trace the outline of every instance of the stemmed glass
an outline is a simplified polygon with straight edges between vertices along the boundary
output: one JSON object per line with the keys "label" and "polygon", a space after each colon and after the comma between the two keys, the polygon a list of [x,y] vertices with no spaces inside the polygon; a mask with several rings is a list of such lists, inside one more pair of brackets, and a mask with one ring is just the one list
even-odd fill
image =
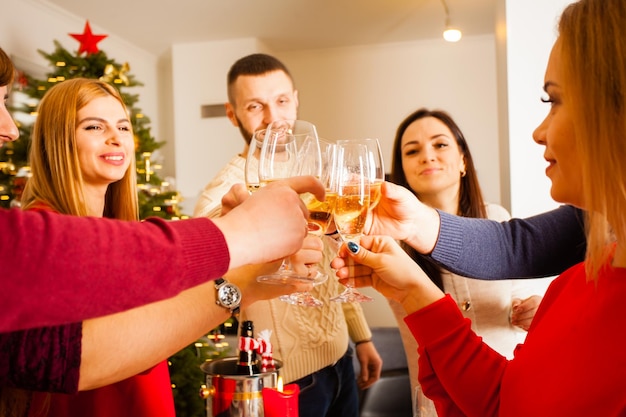
{"label": "stemmed glass", "polygon": [[[335,144],[320,140],[319,143],[320,150],[319,154],[303,149],[301,161],[299,165],[298,175],[312,175],[312,168],[318,165],[317,159],[321,157],[321,172],[318,178],[325,188],[325,197],[324,201],[319,201],[312,193],[303,193],[300,196],[309,211],[309,218],[307,224],[308,231],[310,235],[321,237],[325,234],[332,221],[337,194],[334,185],[337,183],[334,180],[336,149]],[[295,305],[315,307],[323,306],[322,302],[314,297],[310,292],[304,291],[281,296],[280,299]],[[318,270],[313,280],[313,286],[320,285],[328,279],[328,275]]]}
{"label": "stemmed glass", "polygon": [[266,131],[263,129],[257,131],[253,134],[250,142],[246,159],[244,171],[246,187],[250,193],[254,192],[260,188],[259,171],[259,162],[262,146]]}
{"label": "stemmed glass", "polygon": [[[335,205],[334,216],[335,224],[343,242],[354,242],[358,244],[363,232],[369,209],[370,201],[370,160],[367,146],[356,141],[339,141],[337,145],[336,177],[337,185],[337,201]],[[331,301],[344,302],[361,302],[372,301],[372,299],[347,284],[345,290],[340,294],[330,299]]]}
{"label": "stemmed glass", "polygon": [[385,180],[385,171],[381,148],[378,139],[374,138],[367,138],[365,139],[359,139],[341,140],[337,143],[349,142],[353,142],[362,144],[366,146],[368,151],[368,157],[370,168],[369,172],[370,176],[370,203],[369,210],[372,211],[380,201],[381,197],[381,188],[382,184]]}
{"label": "stemmed glass", "polygon": [[[261,187],[273,181],[284,179],[298,175],[311,175],[321,178],[322,164],[318,137],[314,124],[301,120],[282,120],[273,122],[267,127],[261,149],[259,164],[259,178]],[[299,274],[293,268],[288,258],[285,258],[276,272],[260,276],[256,279],[262,282],[277,283],[284,283],[292,280],[309,283],[320,283],[327,279],[326,275],[318,272],[313,276]],[[294,304],[316,306],[322,305],[321,302],[308,293],[298,293],[289,297],[281,297],[282,300]],[[316,233],[323,229],[312,215],[307,224],[310,233]],[[303,194],[302,198],[310,198]],[[313,204],[313,200],[307,200]]]}

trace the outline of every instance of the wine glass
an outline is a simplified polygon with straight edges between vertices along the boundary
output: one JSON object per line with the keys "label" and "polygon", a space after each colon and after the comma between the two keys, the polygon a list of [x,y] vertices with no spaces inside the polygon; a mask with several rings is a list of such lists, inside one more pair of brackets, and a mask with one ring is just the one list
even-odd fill
{"label": "wine glass", "polygon": [[[309,234],[321,237],[325,234],[332,220],[337,195],[335,187],[336,183],[334,175],[336,166],[335,162],[336,156],[336,144],[321,140],[320,139],[319,144],[320,149],[319,156],[321,159],[321,169],[319,179],[325,187],[325,201],[319,201],[312,193],[303,193],[300,196],[309,211],[309,217],[307,225]],[[281,296],[279,298],[294,305],[307,306],[323,306],[322,302],[314,297],[309,291],[304,291]],[[317,165],[315,152],[305,152],[302,156],[301,168],[298,175],[310,175],[311,167],[316,167]],[[328,279],[328,275],[318,271],[313,279],[313,286],[320,285]]]}
{"label": "wine glass", "polygon": [[260,188],[259,171],[259,162],[261,151],[263,141],[266,133],[265,129],[255,131],[250,141],[245,164],[244,173],[246,186],[249,192],[252,193]]}
{"label": "wine glass", "polygon": [[[334,212],[334,222],[341,237],[344,242],[354,242],[358,244],[363,232],[369,209],[370,201],[370,160],[367,146],[356,141],[342,141],[337,143],[336,179],[337,183],[337,199]],[[361,302],[372,301],[373,299],[359,292],[350,285],[346,285],[345,291],[329,300],[343,302]]]}
{"label": "wine glass", "polygon": [[[314,124],[301,120],[281,120],[273,122],[267,127],[261,149],[259,164],[259,182],[262,187],[271,182],[291,177],[297,175],[312,175],[320,178],[321,172],[321,156],[317,134]],[[315,276],[304,276],[294,270],[289,258],[285,258],[276,272],[259,276],[257,279],[262,282],[281,284],[294,281],[310,283],[320,279],[325,279],[323,274],[318,272]],[[312,220],[306,223],[311,230],[319,227]]]}
{"label": "wine glass", "polygon": [[[383,158],[379,140],[375,138],[367,138],[365,139],[351,139],[347,141],[352,142],[360,143],[366,146],[368,150],[368,156],[370,167],[370,203],[369,210],[372,211],[380,201],[381,197],[381,188],[382,184],[385,180],[385,171]],[[346,142],[347,140],[342,140],[337,143]]]}

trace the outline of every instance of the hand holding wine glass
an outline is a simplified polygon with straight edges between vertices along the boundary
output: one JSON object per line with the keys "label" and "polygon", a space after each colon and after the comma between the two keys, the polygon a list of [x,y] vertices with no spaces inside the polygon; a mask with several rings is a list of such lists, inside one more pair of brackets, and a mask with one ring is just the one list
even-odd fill
{"label": "hand holding wine glass", "polygon": [[[335,187],[336,183],[334,174],[335,170],[336,146],[332,143],[319,140],[319,153],[313,145],[310,149],[302,149],[299,174],[305,174],[320,171],[320,180],[326,189],[325,200],[318,200],[312,193],[303,193],[299,195],[309,210],[308,227],[309,235],[321,238],[325,234],[331,223],[337,195]],[[322,302],[314,297],[309,291],[302,291],[279,297],[282,300],[295,305],[306,306],[322,306]],[[319,285],[327,280],[328,276],[318,270],[313,279],[313,286]]]}
{"label": "hand holding wine glass", "polygon": [[[319,179],[321,168],[319,145],[315,126],[308,122],[300,120],[281,120],[273,122],[267,127],[262,145],[259,162],[259,183],[263,186],[275,181],[299,175],[313,175]],[[259,281],[274,283],[283,283],[292,280],[299,280],[310,282],[315,279],[318,274],[314,267],[306,276],[296,272],[288,259],[284,259],[278,271],[274,273],[258,276]]]}
{"label": "hand holding wine glass", "polygon": [[[353,242],[358,243],[363,233],[370,205],[370,164],[369,151],[365,145],[354,141],[342,141],[337,143],[336,177],[337,201],[335,205],[334,216],[335,225],[344,242]],[[346,286],[345,290],[337,296],[333,297],[330,301],[347,302],[359,302],[372,301],[372,299],[356,290],[350,286]]]}

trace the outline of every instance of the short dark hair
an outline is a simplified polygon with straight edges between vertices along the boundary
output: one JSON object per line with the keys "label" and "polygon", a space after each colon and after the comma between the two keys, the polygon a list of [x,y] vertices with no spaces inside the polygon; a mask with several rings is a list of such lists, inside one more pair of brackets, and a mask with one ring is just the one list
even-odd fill
{"label": "short dark hair", "polygon": [[240,76],[260,75],[275,71],[283,71],[289,78],[293,85],[293,79],[287,67],[279,60],[273,56],[261,53],[255,53],[241,58],[232,65],[227,75],[227,80],[228,98],[230,103],[234,105],[234,95],[232,91],[232,87],[236,81]]}

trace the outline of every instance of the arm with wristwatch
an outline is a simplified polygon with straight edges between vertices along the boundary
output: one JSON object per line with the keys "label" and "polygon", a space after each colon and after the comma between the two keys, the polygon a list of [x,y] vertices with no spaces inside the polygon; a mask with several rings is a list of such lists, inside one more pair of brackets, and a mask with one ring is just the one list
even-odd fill
{"label": "arm with wristwatch", "polygon": [[[144,371],[198,339],[233,315],[237,315],[240,308],[245,308],[257,301],[272,298],[295,291],[310,290],[310,285],[267,285],[256,281],[256,276],[267,271],[268,267],[278,268],[279,261],[272,264],[244,266],[231,271],[222,278],[199,285],[183,292],[176,297],[112,315],[93,319],[67,326],[55,326],[0,334],[0,385],[9,385],[20,388],[69,393],[96,388],[116,382]],[[46,344],[41,343],[42,338],[26,337],[28,332],[53,337],[55,350],[68,352],[68,359],[57,365],[40,369],[34,374],[30,365],[16,361],[23,352],[31,352],[33,358],[41,355]]]}
{"label": "arm with wristwatch", "polygon": [[[183,348],[226,320],[240,308],[244,308],[259,300],[269,299],[296,291],[311,290],[311,285],[269,285],[257,282],[256,277],[271,268],[277,269],[280,264],[279,260],[259,265],[248,265],[229,270],[220,280],[206,282],[181,292],[175,297],[118,313],[86,320],[79,323],[0,334],[0,384],[20,388],[69,393],[95,388],[122,380],[146,370]],[[318,250],[306,251],[309,246],[318,247],[319,241],[305,237],[299,252],[305,257],[315,255],[309,262],[313,264],[319,261]],[[51,365],[34,372],[33,365],[40,358],[49,356],[50,352],[67,352],[63,356],[51,361]],[[41,335],[54,335],[54,339],[39,337],[25,337],[27,332],[37,332]],[[228,252],[211,260],[216,263],[228,261]],[[306,234],[305,221],[302,217],[302,235]],[[258,241],[248,243],[248,248],[258,245]],[[23,352],[32,352],[25,361]],[[253,222],[250,227],[258,227]],[[40,340],[50,340],[46,344]],[[221,218],[214,221],[220,224]],[[70,349],[71,345],[79,348]]]}
{"label": "arm with wristwatch", "polygon": [[[112,316],[85,321],[83,328],[83,341],[91,339],[101,341],[83,346],[79,390],[85,390],[112,383],[143,371],[180,350],[243,309],[257,301],[273,298],[296,291],[310,290],[312,286],[308,284],[290,285],[269,285],[257,282],[256,277],[269,268],[277,269],[279,262],[271,264],[245,266],[228,272],[224,277],[182,292],[179,296]],[[89,380],[82,375],[90,375]]]}

